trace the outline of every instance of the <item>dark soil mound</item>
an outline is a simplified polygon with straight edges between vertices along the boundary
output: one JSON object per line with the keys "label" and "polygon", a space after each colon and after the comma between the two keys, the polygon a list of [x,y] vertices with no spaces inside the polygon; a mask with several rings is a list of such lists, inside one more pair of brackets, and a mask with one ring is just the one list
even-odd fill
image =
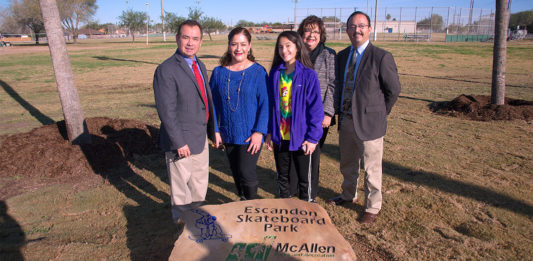
{"label": "dark soil mound", "polygon": [[137,155],[158,153],[157,142],[159,130],[152,126],[136,120],[113,119],[101,117],[86,119],[87,126],[92,139],[92,144],[84,145],[71,145],[66,136],[65,122],[63,121],[37,128],[27,133],[22,133],[0,138],[0,177],[15,176],[21,177],[66,178],[71,178],[82,175],[88,175],[96,173],[102,175],[107,170],[115,169],[123,166]]}
{"label": "dark soil mound", "polygon": [[435,103],[431,105],[434,112],[445,114],[452,116],[465,116],[473,120],[483,121],[498,120],[514,120],[516,119],[529,121],[533,120],[533,101],[529,101],[516,99],[506,98],[504,105],[495,105],[490,103],[491,99],[489,96],[477,95],[465,95],[463,94],[449,102]]}

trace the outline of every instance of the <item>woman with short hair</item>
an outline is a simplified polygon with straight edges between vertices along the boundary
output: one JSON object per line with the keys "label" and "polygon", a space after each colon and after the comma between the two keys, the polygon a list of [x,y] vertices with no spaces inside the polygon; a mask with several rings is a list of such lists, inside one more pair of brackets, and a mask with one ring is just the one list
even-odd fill
{"label": "woman with short hair", "polygon": [[[315,187],[318,187],[319,177],[320,156],[321,150],[328,133],[329,127],[335,125],[334,95],[335,83],[335,66],[336,52],[325,45],[326,39],[326,31],[325,26],[321,18],[312,15],[305,18],[300,24],[297,32],[302,38],[306,47],[309,52],[310,59],[313,65],[320,84],[322,104],[324,111],[324,119],[322,122],[323,134],[312,157],[312,182]],[[297,177],[292,170],[289,178],[296,181],[291,181],[291,194],[297,194]]]}

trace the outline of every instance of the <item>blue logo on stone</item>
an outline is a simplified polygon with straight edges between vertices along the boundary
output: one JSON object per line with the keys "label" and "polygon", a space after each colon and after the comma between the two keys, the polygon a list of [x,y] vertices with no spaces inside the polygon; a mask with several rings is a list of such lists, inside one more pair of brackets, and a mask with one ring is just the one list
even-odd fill
{"label": "blue logo on stone", "polygon": [[205,240],[220,240],[224,242],[233,236],[226,234],[225,235],[219,225],[216,222],[216,217],[209,214],[201,210],[195,209],[191,211],[202,216],[195,221],[195,227],[199,230],[200,234],[193,234],[191,238],[189,235],[189,239],[196,241],[197,243],[201,243]]}

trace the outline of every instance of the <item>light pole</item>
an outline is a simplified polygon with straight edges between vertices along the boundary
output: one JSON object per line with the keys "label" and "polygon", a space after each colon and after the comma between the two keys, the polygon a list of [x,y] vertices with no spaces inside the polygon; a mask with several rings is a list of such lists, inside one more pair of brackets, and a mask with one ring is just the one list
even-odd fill
{"label": "light pole", "polygon": [[297,6],[298,0],[295,0],[294,15],[294,26],[293,30],[296,31],[297,29],[296,25],[297,21]]}
{"label": "light pole", "polygon": [[146,24],[147,22],[146,31],[146,45],[148,45],[148,32],[149,24],[148,9],[149,3],[147,2],[145,3],[146,7],[146,20],[147,18]]}
{"label": "light pole", "polygon": [[374,33],[373,40],[376,41],[377,39],[377,20],[378,4],[378,0],[376,0],[375,6],[374,21]]}
{"label": "light pole", "polygon": [[161,0],[161,12],[162,24],[163,38],[163,42],[166,42],[166,35],[165,26],[164,15],[163,0]]}

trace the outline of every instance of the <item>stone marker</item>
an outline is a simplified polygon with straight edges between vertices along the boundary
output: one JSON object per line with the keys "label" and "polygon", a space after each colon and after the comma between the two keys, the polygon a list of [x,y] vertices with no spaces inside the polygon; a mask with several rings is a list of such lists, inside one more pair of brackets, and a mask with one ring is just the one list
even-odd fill
{"label": "stone marker", "polygon": [[318,204],[292,199],[260,199],[216,205],[208,205],[183,213],[182,220],[185,224],[183,232],[175,243],[174,248],[169,259],[173,261],[192,260],[317,260],[355,260],[356,256],[350,245],[340,234],[332,223],[326,211]]}

